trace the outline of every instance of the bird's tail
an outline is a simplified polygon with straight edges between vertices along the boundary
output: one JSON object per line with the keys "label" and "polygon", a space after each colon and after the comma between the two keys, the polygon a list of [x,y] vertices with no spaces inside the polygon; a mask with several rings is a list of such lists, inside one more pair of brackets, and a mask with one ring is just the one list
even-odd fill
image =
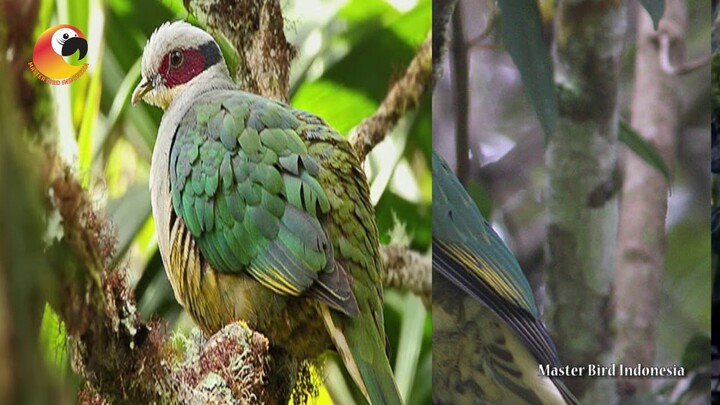
{"label": "bird's tail", "polygon": [[328,307],[323,305],[321,310],[324,323],[347,370],[369,403],[373,405],[402,405],[403,401],[396,385],[393,373],[385,351],[385,342],[373,322],[371,313],[361,313],[348,322],[337,321],[341,314],[333,315]]}
{"label": "bird's tail", "polygon": [[553,379],[553,382],[568,405],[580,405],[579,401],[572,393],[562,381],[558,379]]}

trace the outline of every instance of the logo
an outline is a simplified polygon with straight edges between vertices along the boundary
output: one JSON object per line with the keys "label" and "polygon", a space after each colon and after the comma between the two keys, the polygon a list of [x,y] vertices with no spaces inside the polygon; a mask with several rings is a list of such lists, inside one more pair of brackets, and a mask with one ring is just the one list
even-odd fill
{"label": "logo", "polygon": [[33,61],[28,63],[30,70],[43,82],[54,85],[66,85],[76,80],[88,69],[88,64],[84,62],[88,48],[87,40],[82,32],[74,26],[66,24],[61,24],[50,28],[43,32],[35,44],[33,52]]}

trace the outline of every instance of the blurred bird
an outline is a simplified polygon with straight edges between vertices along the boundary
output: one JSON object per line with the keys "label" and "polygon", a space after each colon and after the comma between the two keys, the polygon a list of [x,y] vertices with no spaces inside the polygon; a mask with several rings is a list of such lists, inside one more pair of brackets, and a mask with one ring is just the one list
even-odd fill
{"label": "blurred bird", "polygon": [[539,316],[531,289],[514,256],[484,218],[445,161],[433,150],[432,172],[433,178],[433,350],[433,404],[578,404],[577,400],[558,378],[541,376],[539,366],[561,367],[555,346]]}
{"label": "blurred bird", "polygon": [[402,402],[386,355],[378,233],[365,175],[351,144],[318,117],[282,103],[238,90],[230,77],[218,45],[208,33],[183,21],[163,24],[152,35],[143,52],[141,80],[132,97],[133,103],[143,100],[164,110],[151,162],[151,197],[160,253],[176,297],[206,334],[212,334],[227,324],[241,319],[268,337],[271,345],[298,359],[311,359],[334,346],[360,390],[372,404],[398,404]]}

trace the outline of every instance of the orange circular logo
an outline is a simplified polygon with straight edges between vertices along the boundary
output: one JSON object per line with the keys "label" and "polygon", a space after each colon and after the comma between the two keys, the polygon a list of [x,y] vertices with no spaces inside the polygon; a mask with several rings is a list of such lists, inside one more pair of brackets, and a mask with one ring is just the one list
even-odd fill
{"label": "orange circular logo", "polygon": [[48,29],[41,34],[35,45],[33,52],[33,61],[28,64],[31,70],[39,79],[47,83],[57,85],[68,84],[80,77],[87,70],[88,64],[84,62],[88,49],[88,43],[83,33],[76,27],[66,24],[60,24]]}

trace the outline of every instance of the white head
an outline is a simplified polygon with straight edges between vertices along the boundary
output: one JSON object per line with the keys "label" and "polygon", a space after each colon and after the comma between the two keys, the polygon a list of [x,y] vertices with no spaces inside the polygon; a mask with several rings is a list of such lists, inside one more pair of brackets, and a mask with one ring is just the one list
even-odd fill
{"label": "white head", "polygon": [[188,87],[198,83],[211,83],[212,79],[220,79],[224,81],[230,81],[229,74],[219,47],[213,38],[206,32],[183,21],[165,23],[156,29],[146,44],[143,54],[141,66],[141,81],[133,92],[132,103],[136,104],[141,99],[150,104],[166,109],[176,96],[181,93]]}

